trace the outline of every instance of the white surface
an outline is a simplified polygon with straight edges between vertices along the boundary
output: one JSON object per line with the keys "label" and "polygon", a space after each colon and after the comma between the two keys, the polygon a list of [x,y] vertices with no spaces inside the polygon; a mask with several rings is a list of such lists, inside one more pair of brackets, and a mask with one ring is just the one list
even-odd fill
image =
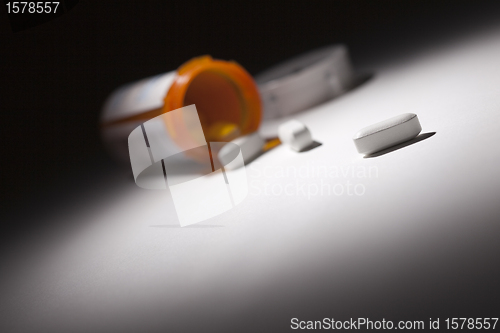
{"label": "white surface", "polygon": [[[171,198],[174,205],[177,216],[181,226],[185,226],[204,221],[220,214],[232,208],[236,205],[242,202],[248,193],[247,176],[245,168],[240,168],[232,171],[230,167],[224,170],[219,163],[214,162],[215,167],[215,171],[201,176],[188,172],[184,178],[192,178],[181,182],[171,181],[172,178],[167,167],[167,176]],[[232,164],[244,165],[242,153],[236,145],[237,151],[232,156],[226,167]],[[220,143],[210,142],[211,149],[217,148],[226,143]],[[174,172],[183,172],[178,168],[174,168]]]}
{"label": "white surface", "polygon": [[169,187],[177,215],[181,226],[185,226],[199,222],[218,215],[232,208],[232,199],[228,190],[221,170],[220,169],[208,175],[200,177],[190,181],[175,185]]}
{"label": "white surface", "polygon": [[[306,123],[323,146],[298,154],[281,145],[248,164],[250,194],[241,204],[195,228],[176,228],[177,222],[168,192],[143,190],[123,180],[109,198],[53,213],[51,228],[12,249],[12,255],[1,263],[5,275],[1,289],[4,332],[77,331],[243,331],[288,331],[292,317],[308,320],[334,317],[345,318],[364,316],[389,319],[399,314],[410,320],[433,316],[423,311],[430,306],[443,308],[455,304],[446,300],[472,299],[471,308],[482,305],[482,299],[495,300],[490,290],[474,295],[466,292],[479,289],[481,284],[494,285],[499,249],[500,150],[493,143],[500,142],[500,64],[500,34],[499,30],[418,53],[383,67],[375,67],[375,78],[347,94],[294,117]],[[433,137],[376,158],[364,159],[353,147],[352,134],[362,127],[401,112],[418,113],[424,132],[437,132]],[[461,317],[457,308],[449,308],[450,316]]]}
{"label": "white surface", "polygon": [[279,126],[278,130],[278,134],[281,142],[294,150],[299,151],[311,145],[313,141],[311,134],[308,128],[302,123],[296,120],[289,120]]}
{"label": "white surface", "polygon": [[359,153],[364,154],[370,154],[386,148],[391,147],[414,138],[421,132],[421,127],[417,115],[410,113],[405,113],[365,127],[356,133],[353,138],[354,143]]}

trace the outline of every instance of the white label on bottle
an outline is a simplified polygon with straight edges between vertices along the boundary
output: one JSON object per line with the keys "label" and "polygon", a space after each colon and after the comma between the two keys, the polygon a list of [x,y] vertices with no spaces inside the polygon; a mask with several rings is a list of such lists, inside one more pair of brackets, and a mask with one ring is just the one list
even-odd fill
{"label": "white label on bottle", "polygon": [[165,97],[176,76],[175,70],[167,73],[161,74],[126,85],[113,92],[106,102],[104,108],[102,115],[102,122],[107,122],[136,115],[146,111],[157,109],[163,106]]}

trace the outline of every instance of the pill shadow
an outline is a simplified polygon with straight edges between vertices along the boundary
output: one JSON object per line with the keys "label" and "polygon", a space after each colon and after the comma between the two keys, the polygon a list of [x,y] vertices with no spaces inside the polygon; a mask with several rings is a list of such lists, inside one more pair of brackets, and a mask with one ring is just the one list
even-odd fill
{"label": "pill shadow", "polygon": [[[272,139],[268,139],[268,143],[272,143],[266,147],[252,158],[247,161],[245,161],[245,166],[249,165],[251,163],[257,159],[261,156],[280,145],[281,145],[281,141],[277,138],[270,138]],[[317,141],[313,141],[310,145],[299,151],[297,153],[301,153],[309,151],[322,145],[322,143]]]}
{"label": "pill shadow", "polygon": [[179,225],[151,225],[148,227],[159,228],[200,228],[224,228],[224,226],[218,225],[191,225],[183,227],[182,227]]}
{"label": "pill shadow", "polygon": [[313,141],[310,145],[306,147],[299,151],[301,153],[309,151],[322,145],[323,144],[317,141]]}
{"label": "pill shadow", "polygon": [[249,165],[249,164],[253,162],[261,156],[267,153],[270,149],[268,150],[263,150],[251,158],[245,161],[244,162],[245,167]]}
{"label": "pill shadow", "polygon": [[372,79],[373,79],[374,75],[373,73],[360,73],[356,75],[351,86],[347,92],[349,92],[361,86]]}
{"label": "pill shadow", "polygon": [[388,148],[371,154],[365,155],[364,158],[372,158],[384,155],[391,152],[395,151],[424,140],[431,137],[437,133],[435,132],[430,132],[426,133],[423,133],[412,139],[394,146]]}
{"label": "pill shadow", "polygon": [[281,142],[278,137],[267,138],[265,144],[261,151],[251,158],[246,160],[245,162],[245,166],[246,166],[254,161],[263,155],[275,148],[281,144]]}

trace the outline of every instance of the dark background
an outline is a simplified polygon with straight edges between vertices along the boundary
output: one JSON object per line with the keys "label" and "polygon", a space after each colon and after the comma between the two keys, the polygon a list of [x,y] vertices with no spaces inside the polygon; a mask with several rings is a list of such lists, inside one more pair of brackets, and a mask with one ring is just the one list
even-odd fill
{"label": "dark background", "polygon": [[437,34],[452,31],[466,31],[469,24],[480,24],[500,14],[500,1],[416,0],[394,1],[258,1],[238,2],[142,1],[81,1],[63,15],[43,24],[17,32],[12,32],[4,3],[0,11],[0,52],[1,196],[2,210],[8,214],[0,223],[3,238],[7,239],[32,226],[18,223],[18,217],[27,212],[41,214],[45,211],[57,210],[67,202],[77,199],[74,193],[90,190],[111,173],[125,169],[108,157],[100,141],[98,122],[101,107],[106,97],[116,88],[122,84],[174,69],[194,56],[209,54],[216,58],[236,60],[253,75],[291,56],[328,44],[341,42],[349,45],[355,68],[375,58],[390,60],[390,55],[415,42],[430,39]]}
{"label": "dark background", "polygon": [[[38,231],[37,220],[85,197],[99,194],[106,179],[118,173],[125,180],[130,180],[129,165],[120,165],[109,157],[100,141],[98,122],[102,103],[112,91],[123,84],[174,69],[194,56],[209,54],[216,58],[236,60],[253,74],[290,57],[324,45],[342,42],[349,46],[355,69],[377,71],[368,64],[378,61],[390,61],[395,53],[411,52],[414,44],[439,43],[439,36],[460,36],[473,27],[486,26],[500,21],[500,1],[461,0],[329,1],[190,2],[186,1],[80,1],[74,8],[51,21],[17,32],[11,30],[4,3],[0,9],[0,78],[1,174],[0,254],[9,242]],[[405,306],[402,311],[411,310],[415,319],[426,319],[427,314],[436,312],[452,316],[498,316],[498,311],[485,301],[492,298],[481,296],[498,294],[498,287],[492,291],[499,268],[492,266],[492,273],[484,285],[476,285],[457,295],[454,288],[443,286],[440,298],[418,302],[428,304],[429,308]],[[383,303],[369,305],[382,313],[386,310]],[[404,289],[411,300],[420,297]],[[328,302],[326,293],[318,302]],[[403,282],[398,288],[407,287]],[[408,281],[416,277],[407,276]]]}

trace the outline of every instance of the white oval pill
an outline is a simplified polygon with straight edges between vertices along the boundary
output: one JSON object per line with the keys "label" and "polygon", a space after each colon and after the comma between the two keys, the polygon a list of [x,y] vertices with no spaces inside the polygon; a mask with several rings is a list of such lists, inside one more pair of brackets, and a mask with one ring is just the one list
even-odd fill
{"label": "white oval pill", "polygon": [[421,127],[417,115],[412,113],[405,113],[366,127],[357,132],[353,138],[354,143],[359,153],[364,154],[371,154],[411,139],[417,136],[421,131]]}
{"label": "white oval pill", "polygon": [[[237,145],[241,150],[243,161],[247,163],[257,156],[261,152],[265,142],[264,140],[258,132],[254,132],[254,133],[241,137],[231,141],[233,143]],[[227,169],[235,169],[243,166],[243,164],[234,162],[229,164],[229,162],[233,161],[235,153],[235,149],[238,149],[234,145],[230,145],[226,144],[220,150],[218,154],[218,158],[224,166],[225,164]]]}
{"label": "white oval pill", "polygon": [[300,151],[305,148],[311,145],[313,142],[311,134],[308,128],[304,124],[299,121],[295,120],[290,120],[280,125],[278,131],[279,138],[281,142],[289,146],[296,151]]}

